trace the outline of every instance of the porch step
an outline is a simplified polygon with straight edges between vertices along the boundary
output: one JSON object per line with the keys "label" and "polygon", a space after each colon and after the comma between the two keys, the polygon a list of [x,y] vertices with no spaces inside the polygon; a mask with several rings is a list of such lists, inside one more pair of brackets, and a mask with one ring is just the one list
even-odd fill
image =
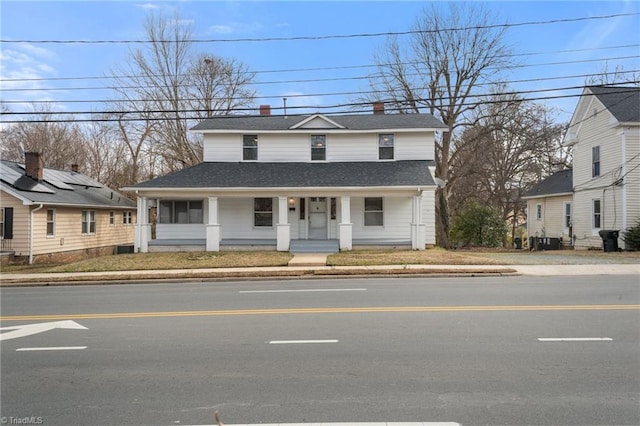
{"label": "porch step", "polygon": [[339,252],[339,244],[338,240],[290,240],[290,252],[295,254],[300,253],[335,253]]}
{"label": "porch step", "polygon": [[326,261],[329,254],[325,253],[301,253],[299,254],[295,254],[293,258],[289,261],[288,266],[326,266]]}

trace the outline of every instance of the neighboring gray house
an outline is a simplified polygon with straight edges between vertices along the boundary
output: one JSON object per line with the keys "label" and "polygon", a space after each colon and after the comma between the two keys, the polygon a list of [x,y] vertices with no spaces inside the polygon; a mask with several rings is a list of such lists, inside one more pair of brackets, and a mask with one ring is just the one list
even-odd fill
{"label": "neighboring gray house", "polygon": [[571,243],[572,233],[573,172],[572,168],[554,173],[537,184],[530,190],[523,194],[522,198],[527,201],[527,233],[529,237],[537,237],[560,238],[566,243]]}
{"label": "neighboring gray house", "polygon": [[[420,250],[435,243],[435,185],[433,177],[436,133],[447,128],[430,114],[384,114],[383,103],[375,103],[373,115],[337,115],[271,116],[269,106],[261,106],[259,116],[227,116],[208,119],[191,129],[204,135],[204,161],[196,166],[126,188],[137,193],[139,222],[135,248],[142,252],[157,250],[202,250],[215,251],[231,247],[258,247],[289,251],[293,245],[315,244],[315,251],[322,243],[331,250],[348,250],[355,246],[404,246]],[[157,207],[156,238],[152,241],[148,216],[149,206]]]}
{"label": "neighboring gray house", "polygon": [[25,164],[2,160],[0,164],[0,237],[3,253],[26,259],[31,263],[35,261],[71,260],[99,254],[112,254],[116,245],[130,245],[134,242],[135,202],[81,173],[75,167],[71,170],[57,170],[44,167],[42,156],[37,153],[25,153]]}

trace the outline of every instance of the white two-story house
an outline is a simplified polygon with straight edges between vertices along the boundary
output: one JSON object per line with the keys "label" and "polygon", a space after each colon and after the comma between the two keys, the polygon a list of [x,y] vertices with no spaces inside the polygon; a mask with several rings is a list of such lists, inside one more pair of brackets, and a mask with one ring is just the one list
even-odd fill
{"label": "white two-story house", "polygon": [[[428,114],[385,114],[383,103],[375,103],[373,114],[355,115],[271,115],[269,106],[260,106],[260,115],[215,117],[205,120],[191,130],[204,135],[203,162],[195,166],[126,188],[137,193],[139,219],[136,238],[136,250],[140,252],[167,250],[201,250],[214,251],[243,248],[267,248],[287,251],[322,241],[340,250],[350,250],[356,246],[401,246],[420,250],[435,243],[435,205],[434,158],[436,133],[447,129],[440,121]],[[151,239],[149,207],[158,209],[155,239]]]}
{"label": "white two-story house", "polygon": [[640,218],[640,87],[590,86],[585,88],[576,108],[565,137],[565,144],[573,148],[573,236],[575,249],[600,248],[603,243],[598,231],[610,230],[619,232],[618,246],[624,249],[623,232],[635,224]]}

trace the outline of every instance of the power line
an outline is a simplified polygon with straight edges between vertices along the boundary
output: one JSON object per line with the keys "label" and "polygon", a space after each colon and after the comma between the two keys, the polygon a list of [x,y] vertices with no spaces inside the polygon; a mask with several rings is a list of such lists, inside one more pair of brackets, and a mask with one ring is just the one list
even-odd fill
{"label": "power line", "polygon": [[[496,24],[454,28],[449,28],[433,30],[416,30],[397,32],[387,32],[325,35],[317,36],[302,36],[278,37],[223,39],[201,39],[189,40],[194,43],[228,43],[251,42],[310,41],[337,39],[362,38],[389,36],[398,36],[420,34],[474,30],[540,25],[586,21],[636,16],[640,15],[640,13],[624,13],[618,14],[549,20],[545,21],[534,21],[515,23]],[[175,41],[173,40],[56,40],[11,40],[1,39],[0,43],[20,43],[43,44],[144,44],[157,42],[164,43],[170,43]]]}
{"label": "power line", "polygon": [[[146,86],[90,86],[88,87],[70,87],[40,88],[0,88],[0,92],[23,92],[46,91],[64,91],[87,90],[106,90],[139,89],[148,87]],[[247,82],[246,85],[265,85],[319,82],[359,80],[366,80],[376,78],[377,74],[351,77],[338,77],[314,79],[282,80],[255,82]],[[545,66],[567,65],[573,64],[608,61],[640,58],[640,55],[627,56],[581,60],[553,62],[538,64],[528,64],[512,66],[511,68],[523,68]],[[410,73],[405,76],[418,76],[421,74],[415,73]],[[489,70],[498,68],[486,68]],[[153,86],[157,88],[162,86]]]}
{"label": "power line", "polygon": [[[28,82],[51,81],[88,80],[122,79],[133,78],[141,78],[147,76],[134,74],[132,75],[91,76],[65,77],[20,78],[12,78],[6,79],[0,78],[0,82]],[[351,65],[327,67],[315,67],[251,71],[249,73],[258,75],[263,74],[300,72],[323,71],[375,68],[392,64],[362,64],[360,65]],[[629,45],[608,46],[604,47],[540,52],[519,53],[506,55],[498,55],[497,57],[535,56],[557,54],[583,52],[588,52],[602,50],[609,51],[615,49],[623,49],[640,47],[637,43]],[[162,77],[167,76],[164,74],[153,74],[152,77]],[[400,63],[406,65],[416,64],[416,61]],[[182,76],[178,73],[177,77]]]}
{"label": "power line", "polygon": [[[140,118],[136,117],[116,119],[118,118],[102,118],[98,117],[83,119],[60,119],[12,120],[0,121],[2,123],[8,124],[13,123],[38,123],[81,122],[106,122],[129,121],[158,121],[181,120],[202,120],[206,118],[194,116],[195,117],[160,117]],[[52,113],[40,113],[37,115],[63,115],[72,114],[77,115],[94,114],[130,114],[147,113],[151,114],[156,113],[166,114],[189,113],[207,113],[207,110],[189,109],[176,110],[138,111],[70,112]],[[318,111],[327,109],[352,108],[348,113],[355,114],[365,112],[365,109],[356,110],[357,107],[371,106],[371,102],[352,102],[331,105],[319,106],[289,106],[287,110],[304,109],[314,109]],[[575,95],[563,95],[545,96],[512,100],[509,102],[528,102],[542,100],[569,98],[573,98],[593,95],[587,94],[581,94]],[[470,102],[463,104],[468,107],[477,106],[483,104],[492,104],[505,102],[501,100],[484,100],[482,101]],[[238,108],[233,111],[237,113],[251,111],[255,111],[255,108]],[[566,90],[571,89],[571,86],[567,88],[532,91],[527,93],[532,93],[545,91]],[[334,111],[329,111],[326,115],[344,114],[344,112]],[[620,84],[635,84],[640,83],[640,81],[628,81]],[[23,115],[27,114],[34,115],[33,113],[24,113],[8,113],[11,115]],[[415,102],[424,103],[429,99],[416,99]],[[621,93],[612,87],[610,93]],[[271,110],[281,110],[281,107],[276,107]],[[390,109],[401,112],[398,108]],[[241,118],[246,116],[240,115],[235,116]],[[575,86],[574,88],[582,88],[582,86]],[[508,93],[500,93],[499,95]],[[480,96],[473,96],[476,98]]]}

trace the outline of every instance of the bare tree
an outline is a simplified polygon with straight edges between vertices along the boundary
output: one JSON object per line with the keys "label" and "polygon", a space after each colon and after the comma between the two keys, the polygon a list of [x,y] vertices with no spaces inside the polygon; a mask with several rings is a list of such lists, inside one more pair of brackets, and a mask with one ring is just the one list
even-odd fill
{"label": "bare tree", "polygon": [[[476,107],[474,96],[479,90],[479,86],[497,77],[501,71],[511,65],[510,52],[504,42],[505,29],[494,26],[493,14],[486,10],[482,4],[452,2],[445,5],[435,3],[420,16],[413,28],[414,32],[408,43],[408,50],[403,50],[396,37],[389,39],[382,53],[376,55],[377,73],[371,79],[370,84],[374,90],[384,92],[388,103],[392,104],[399,112],[408,113],[428,112],[441,119],[448,129],[436,143],[436,176],[447,182],[451,167],[452,139],[459,128],[465,124],[464,117]],[[436,203],[437,215],[437,235],[438,245],[449,246],[449,213],[448,200],[451,190],[448,186],[438,190]]]}
{"label": "bare tree", "polygon": [[609,68],[609,63],[605,61],[605,62],[600,73],[592,75],[585,79],[585,85],[589,86],[598,85],[619,85],[640,86],[640,72],[625,71],[624,66],[618,64],[612,72]]}
{"label": "bare tree", "polygon": [[3,126],[2,137],[1,155],[3,159],[18,162],[24,162],[24,151],[41,152],[46,167],[61,169],[69,169],[71,164],[84,164],[86,157],[86,152],[83,133],[77,124],[55,121],[56,117],[53,111],[49,108],[35,109],[33,116],[28,117],[30,122],[15,123]]}
{"label": "bare tree", "polygon": [[[151,132],[136,130],[136,138],[143,136],[154,143],[153,152],[162,156],[162,164],[170,171],[197,164],[202,159],[202,142],[199,136],[189,134],[188,129],[200,119],[230,112],[235,109],[252,103],[256,93],[248,88],[254,76],[243,64],[233,60],[227,60],[210,55],[196,54],[193,50],[191,26],[177,15],[170,18],[161,14],[150,13],[145,21],[144,28],[149,43],[131,52],[126,66],[122,69],[115,71],[114,75],[127,76],[118,78],[121,110],[126,113],[122,117],[122,122],[137,119],[156,121],[153,126],[148,126]],[[134,145],[129,141],[128,145],[139,147],[142,142],[138,139]],[[121,136],[127,132],[121,127]],[[135,150],[130,150],[133,156]]]}
{"label": "bare tree", "polygon": [[456,141],[456,150],[452,155],[452,173],[449,180],[452,190],[451,206],[454,213],[470,199],[474,199],[497,210],[505,221],[512,223],[512,235],[524,207],[521,198],[522,194],[543,177],[549,175],[553,171],[567,167],[566,149],[561,146],[563,126],[553,122],[552,112],[543,105],[525,101],[518,95],[507,92],[505,86],[498,86],[495,93],[483,104],[474,111],[473,117],[476,124],[466,129]]}

